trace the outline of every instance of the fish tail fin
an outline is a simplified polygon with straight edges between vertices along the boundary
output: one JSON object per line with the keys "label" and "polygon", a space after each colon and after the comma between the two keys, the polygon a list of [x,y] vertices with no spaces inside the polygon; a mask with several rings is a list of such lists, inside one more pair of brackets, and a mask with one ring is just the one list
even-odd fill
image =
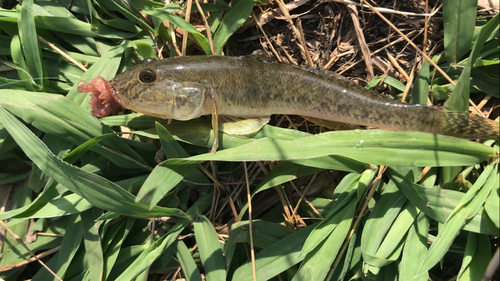
{"label": "fish tail fin", "polygon": [[444,117],[445,115],[442,134],[461,138],[472,139],[476,139],[493,138],[499,135],[499,122],[476,115],[470,114],[466,112],[454,111],[455,110],[444,109]]}

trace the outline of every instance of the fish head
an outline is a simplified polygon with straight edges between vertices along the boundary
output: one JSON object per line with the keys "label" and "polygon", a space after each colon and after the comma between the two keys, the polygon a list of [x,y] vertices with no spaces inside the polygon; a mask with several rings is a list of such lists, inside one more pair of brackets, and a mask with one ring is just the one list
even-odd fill
{"label": "fish head", "polygon": [[146,60],[145,63],[139,64],[132,68],[118,75],[110,81],[111,87],[117,99],[124,108],[128,108],[137,112],[166,119],[189,120],[201,116],[206,93],[209,89],[201,83],[185,81],[173,78],[157,61]]}

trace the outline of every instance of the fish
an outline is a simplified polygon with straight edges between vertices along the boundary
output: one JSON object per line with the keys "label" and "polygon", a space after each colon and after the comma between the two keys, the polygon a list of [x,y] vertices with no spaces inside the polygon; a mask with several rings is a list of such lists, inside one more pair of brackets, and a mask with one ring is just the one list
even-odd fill
{"label": "fish", "polygon": [[[336,122],[374,127],[391,130],[415,131],[469,139],[493,138],[499,135],[499,123],[493,120],[464,112],[437,106],[430,106],[404,103],[384,96],[356,84],[346,78],[331,71],[310,67],[290,65],[269,58],[252,56],[231,57],[227,56],[184,56],[161,59],[147,59],[109,81],[99,77],[87,82],[81,81],[77,90],[82,93],[91,92],[92,116],[101,117],[127,109],[148,115],[167,119],[188,120],[211,114],[214,133],[219,130],[219,120],[226,117],[259,120],[263,127],[271,114],[283,114],[300,115],[315,121]],[[217,132],[215,135],[211,153],[214,153],[218,146]],[[244,134],[261,128],[257,126],[250,130],[243,130]]]}

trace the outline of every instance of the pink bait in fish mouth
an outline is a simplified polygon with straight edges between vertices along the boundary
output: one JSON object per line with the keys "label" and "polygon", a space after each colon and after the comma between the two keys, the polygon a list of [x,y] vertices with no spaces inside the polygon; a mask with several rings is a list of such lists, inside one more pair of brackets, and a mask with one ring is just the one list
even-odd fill
{"label": "pink bait in fish mouth", "polygon": [[116,92],[109,82],[101,77],[96,77],[89,82],[81,81],[78,86],[78,92],[84,93],[91,92],[91,100],[88,102],[91,106],[91,114],[96,117],[105,117],[111,114],[120,112],[124,109],[120,103],[116,96]]}

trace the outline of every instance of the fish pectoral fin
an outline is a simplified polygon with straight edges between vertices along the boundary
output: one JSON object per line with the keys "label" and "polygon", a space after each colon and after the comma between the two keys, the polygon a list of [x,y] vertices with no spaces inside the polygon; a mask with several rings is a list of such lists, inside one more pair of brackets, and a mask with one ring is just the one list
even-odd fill
{"label": "fish pectoral fin", "polygon": [[269,122],[270,116],[255,117],[245,118],[238,117],[225,115],[219,115],[219,129],[225,133],[232,135],[246,135],[254,133],[258,131],[265,125]]}
{"label": "fish pectoral fin", "polygon": [[313,117],[303,116],[302,117],[306,120],[316,124],[317,125],[325,127],[329,129],[336,130],[348,130],[357,129],[361,128],[359,126],[345,123],[328,120]]}

